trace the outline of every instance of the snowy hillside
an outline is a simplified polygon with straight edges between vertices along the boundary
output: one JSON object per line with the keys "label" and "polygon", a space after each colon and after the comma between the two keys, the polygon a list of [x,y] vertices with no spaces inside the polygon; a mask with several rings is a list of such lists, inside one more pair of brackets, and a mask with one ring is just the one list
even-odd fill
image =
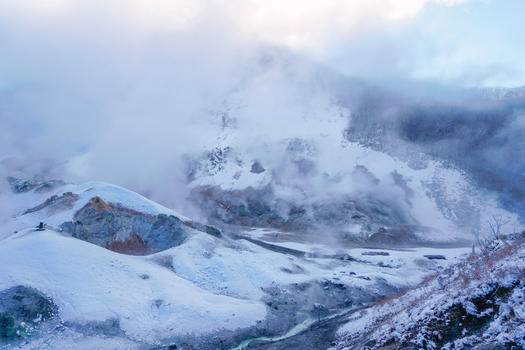
{"label": "snowy hillside", "polygon": [[385,299],[371,308],[350,317],[349,321],[338,331],[339,339],[334,349],[408,349],[413,347],[428,349],[494,349],[498,348],[513,349],[525,349],[525,234],[521,233],[493,241],[480,256],[472,255],[465,261],[451,266],[441,273],[431,276],[418,287],[398,297]]}
{"label": "snowy hillside", "polygon": [[[198,349],[289,348],[315,349],[331,347],[337,329],[349,316],[365,329],[353,323],[337,333],[337,347],[346,347],[369,334],[378,322],[373,316],[359,319],[362,311],[372,316],[381,303],[403,293],[418,293],[421,283],[447,276],[466,260],[473,244],[480,245],[491,232],[490,218],[499,218],[500,229],[522,231],[519,214],[502,209],[497,194],[477,186],[466,171],[421,153],[408,159],[345,139],[341,133],[345,122],[313,120],[319,128],[302,138],[276,138],[256,142],[246,149],[236,128],[225,128],[221,140],[210,140],[210,152],[187,155],[188,199],[200,219],[196,221],[130,190],[109,183],[91,182],[77,185],[57,180],[39,180],[8,177],[9,191],[1,198],[13,207],[11,219],[0,234],[0,316],[6,326],[0,338],[0,347],[67,349],[74,344],[80,348],[124,349],[167,348]],[[33,300],[34,309],[28,314],[23,300]],[[390,341],[377,334],[377,344]],[[446,299],[450,306],[460,295]],[[416,322],[418,328],[428,320],[424,318]],[[414,342],[408,335],[399,342]],[[407,311],[401,307],[392,317]],[[511,260],[502,260],[503,267],[509,265]]]}
{"label": "snowy hillside", "polygon": [[[146,345],[194,345],[204,349],[235,347],[246,338],[262,335],[282,335],[300,324],[313,324],[317,305],[323,305],[323,315],[330,317],[417,285],[428,275],[442,270],[464,256],[471,248],[416,248],[403,250],[358,248],[331,241],[310,241],[307,236],[274,230],[254,229],[220,232],[208,226],[192,221],[133,192],[106,183],[89,183],[82,185],[60,184],[45,191],[38,191],[34,188],[11,194],[13,199],[23,208],[14,219],[16,232],[4,233],[0,245],[0,310],[13,320],[14,343],[29,348],[68,348],[73,342],[88,348],[95,343],[102,348],[139,348]],[[163,238],[174,232],[184,232],[184,239],[159,251],[126,251],[114,243],[137,232],[137,228],[146,227],[149,219]],[[49,316],[34,320],[18,316],[18,306],[7,298],[15,292],[25,296],[29,291],[22,288],[32,288],[55,309]],[[65,230],[86,211],[91,215],[81,216],[83,235]],[[179,226],[161,226],[170,217],[177,218]],[[92,238],[104,236],[113,239],[111,244]],[[153,244],[150,235],[145,234],[142,243]],[[42,220],[48,229],[42,230],[34,228]],[[111,225],[89,224],[108,221]],[[437,261],[426,257],[439,256]],[[50,327],[59,327],[49,334]]]}
{"label": "snowy hillside", "polygon": [[151,343],[177,335],[210,333],[219,330],[230,330],[255,325],[257,320],[263,320],[266,312],[263,303],[214,294],[203,290],[164,267],[147,258],[122,255],[50,230],[36,232],[30,228],[4,240],[0,243],[0,273],[3,277],[0,285],[2,290],[20,285],[33,287],[50,297],[58,307],[61,321],[68,324],[86,325],[90,323],[116,319],[117,325],[126,337],[134,341]]}
{"label": "snowy hillside", "polygon": [[433,349],[524,350],[525,191],[525,0],[294,0],[92,0],[0,0],[0,350],[385,350]]}

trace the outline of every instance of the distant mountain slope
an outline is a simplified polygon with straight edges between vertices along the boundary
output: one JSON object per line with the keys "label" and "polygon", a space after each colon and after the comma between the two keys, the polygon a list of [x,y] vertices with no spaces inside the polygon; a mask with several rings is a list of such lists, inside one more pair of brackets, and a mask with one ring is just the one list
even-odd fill
{"label": "distant mountain slope", "polygon": [[[521,222],[525,223],[525,163],[523,155],[525,151],[523,140],[525,136],[525,87],[513,88],[477,88],[458,91],[438,90],[433,94],[426,93],[407,95],[399,92],[395,89],[386,89],[367,87],[358,99],[352,98],[350,92],[341,91],[341,102],[352,110],[352,118],[345,132],[346,139],[397,157],[417,167],[428,157],[460,170],[466,174],[476,188],[490,191],[496,195],[500,206],[519,215]],[[419,88],[423,91],[429,87],[422,84]]]}
{"label": "distant mountain slope", "polygon": [[272,157],[258,156],[242,148],[228,147],[217,149],[200,158],[191,175],[189,199],[213,222],[233,225],[269,227],[294,232],[323,232],[339,239],[396,243],[447,242],[473,240],[474,233],[487,232],[486,218],[496,214],[511,218],[512,224],[519,225],[517,215],[500,208],[496,194],[476,186],[466,172],[419,153],[418,167],[396,156],[353,142],[343,141],[341,134],[339,138],[285,139],[278,143],[265,145]]}

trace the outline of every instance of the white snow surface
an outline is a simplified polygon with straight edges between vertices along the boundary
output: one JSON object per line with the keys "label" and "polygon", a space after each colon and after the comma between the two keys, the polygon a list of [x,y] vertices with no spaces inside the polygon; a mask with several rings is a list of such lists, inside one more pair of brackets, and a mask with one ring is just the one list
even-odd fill
{"label": "white snow surface", "polygon": [[[91,182],[78,186],[69,184],[42,194],[31,192],[13,195],[20,207],[27,209],[42,203],[51,196],[71,192],[80,196],[71,208],[49,214],[44,210],[24,215],[18,215],[14,220],[18,232],[0,241],[0,290],[17,285],[33,286],[52,298],[58,306],[63,320],[81,323],[118,319],[128,339],[122,341],[153,342],[172,336],[190,333],[198,334],[250,326],[265,318],[267,308],[260,300],[264,293],[263,289],[271,286],[314,281],[329,280],[349,286],[375,290],[378,283],[386,283],[399,288],[414,287],[430,274],[441,270],[461,259],[471,248],[442,249],[432,248],[419,248],[400,250],[379,250],[390,253],[386,256],[368,256],[361,253],[378,250],[358,248],[348,249],[340,247],[333,241],[312,243],[301,239],[301,234],[292,241],[273,242],[264,240],[274,234],[269,230],[254,230],[243,232],[246,236],[279,246],[295,249],[309,253],[336,254],[348,254],[361,261],[345,261],[310,257],[302,258],[269,250],[243,239],[236,240],[226,237],[220,239],[195,230],[182,245],[148,256],[131,256],[120,254],[51,230],[35,231],[26,227],[33,227],[41,220],[54,227],[73,218],[74,214],[96,195],[108,202],[151,215],[162,213],[180,216],[175,212],[121,187],[99,182]],[[427,260],[424,254],[438,254],[446,256],[446,260]],[[52,344],[68,344],[76,335]],[[173,269],[158,264],[159,260],[170,262]],[[83,339],[86,346],[97,339]]]}
{"label": "white snow surface", "polygon": [[[193,282],[204,289],[217,293],[258,300],[263,294],[262,288],[268,287],[274,284],[280,285],[326,279],[344,283],[349,286],[372,288],[379,279],[397,287],[402,288],[414,286],[421,282],[429,273],[443,268],[458,261],[468,252],[470,248],[439,249],[435,248],[418,248],[403,250],[381,250],[388,252],[390,256],[364,256],[360,254],[372,249],[337,249],[327,245],[318,244],[317,248],[326,253],[343,252],[363,261],[334,263],[334,259],[312,258],[301,258],[268,250],[245,240],[218,243],[215,238],[203,233],[197,233],[187,240],[184,244],[156,254],[171,257],[174,270],[180,276]],[[446,256],[446,260],[431,261],[423,257],[427,254],[440,254]],[[275,245],[301,247],[300,243],[282,243],[267,242]],[[290,274],[287,270],[296,272]],[[354,271],[355,275],[349,274]]]}
{"label": "white snow surface", "polygon": [[[174,335],[181,335],[189,333],[199,334],[222,329],[235,329],[252,325],[266,316],[265,306],[257,301],[240,299],[211,293],[176,275],[169,269],[156,264],[146,257],[122,255],[83,241],[49,230],[43,231],[25,230],[0,241],[0,290],[19,285],[27,285],[38,289],[53,299],[58,306],[62,320],[83,323],[115,318],[120,320],[120,328],[132,339],[151,342]],[[148,275],[144,280],[141,275]]]}

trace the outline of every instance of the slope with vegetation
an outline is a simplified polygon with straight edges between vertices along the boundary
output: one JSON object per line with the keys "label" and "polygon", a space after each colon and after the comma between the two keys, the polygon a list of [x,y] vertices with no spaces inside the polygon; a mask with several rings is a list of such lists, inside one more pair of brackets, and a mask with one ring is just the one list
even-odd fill
{"label": "slope with vegetation", "polygon": [[338,332],[339,336],[335,349],[411,349],[415,348],[434,349],[525,349],[525,232],[504,236],[499,236],[485,246],[480,255],[472,254],[466,260],[448,267],[444,272],[433,275],[418,287],[394,298],[388,298],[378,303],[373,307],[354,315]]}

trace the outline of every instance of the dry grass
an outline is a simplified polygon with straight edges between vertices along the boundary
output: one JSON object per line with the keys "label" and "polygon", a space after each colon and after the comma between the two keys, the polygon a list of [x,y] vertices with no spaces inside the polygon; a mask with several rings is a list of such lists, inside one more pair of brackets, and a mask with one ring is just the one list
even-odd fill
{"label": "dry grass", "polygon": [[517,245],[512,245],[508,244],[502,248],[498,249],[491,254],[488,258],[487,265],[490,269],[491,268],[498,262],[506,258],[511,256],[516,253],[517,249]]}
{"label": "dry grass", "polygon": [[421,282],[419,286],[424,286],[422,285],[428,284],[435,280],[440,274],[439,272],[434,272],[434,273],[428,276]]}
{"label": "dry grass", "polygon": [[[439,297],[436,302],[441,303],[441,295],[445,298],[444,303],[462,296],[467,296],[476,291],[479,285],[486,283],[497,283],[502,276],[511,276],[515,279],[525,280],[525,269],[520,265],[515,263],[524,258],[523,253],[518,257],[521,248],[525,242],[525,233],[520,236],[513,235],[504,238],[503,244],[491,245],[487,255],[470,255],[462,262],[449,267],[441,272],[430,275],[417,287],[419,293],[410,293],[410,289],[398,295],[388,297],[375,303],[374,317],[367,335],[373,335],[375,331],[382,335],[375,346],[386,350],[388,342],[384,337],[396,329],[396,322],[404,318],[395,317],[402,313],[406,314],[411,324],[419,322],[426,316],[421,314],[424,306],[429,306],[432,311],[435,306],[427,304],[432,300],[434,292]],[[440,276],[444,277],[444,287],[439,279],[439,285],[433,281]],[[399,344],[394,343],[392,348],[398,348]],[[406,332],[411,333],[411,329],[405,329]],[[438,287],[442,285],[442,291]],[[404,321],[402,327],[406,326]],[[426,301],[427,305],[423,305]]]}
{"label": "dry grass", "polygon": [[409,290],[408,289],[401,292],[401,293],[396,295],[388,296],[385,298],[376,302],[375,305],[376,306],[380,306],[388,304],[390,305],[395,301],[401,298],[407,294]]}
{"label": "dry grass", "polygon": [[468,256],[466,260],[467,262],[471,263],[479,259],[479,256],[474,254],[472,254]]}
{"label": "dry grass", "polygon": [[375,303],[375,306],[381,306],[385,305],[390,304],[395,300],[399,298],[401,296],[389,296]]}

